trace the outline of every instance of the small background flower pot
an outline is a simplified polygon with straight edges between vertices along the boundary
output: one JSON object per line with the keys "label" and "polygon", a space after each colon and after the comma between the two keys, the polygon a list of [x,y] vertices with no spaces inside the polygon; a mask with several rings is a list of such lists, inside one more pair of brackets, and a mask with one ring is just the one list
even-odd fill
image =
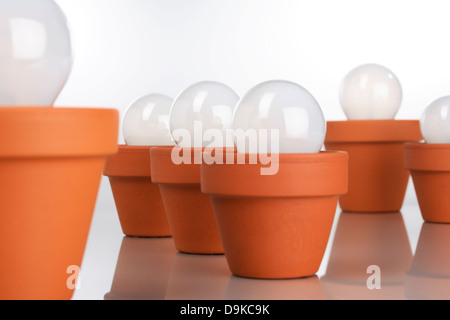
{"label": "small background flower pot", "polygon": [[450,300],[450,252],[448,248],[450,247],[450,225],[424,222],[420,234],[417,246],[411,268],[407,272],[405,278],[405,294],[408,299],[417,300]]}
{"label": "small background flower pot", "polygon": [[159,185],[160,190],[164,205],[165,210],[175,245],[178,251],[185,253],[198,254],[224,254],[223,248],[209,197],[201,192],[200,181],[200,165],[194,162],[196,155],[201,157],[202,149],[182,149],[175,147],[182,152],[190,152],[191,164],[175,164],[172,160],[172,147],[155,147],[151,149],[151,161],[152,181]]}
{"label": "small background flower pot", "polygon": [[292,278],[311,276],[317,272],[322,260],[327,244],[336,210],[339,195],[345,193],[347,188],[347,154],[343,152],[323,152],[315,154],[279,154],[279,171],[274,175],[261,175],[261,167],[267,167],[259,162],[250,165],[248,155],[245,164],[201,164],[202,191],[210,195],[229,267],[234,275],[253,278],[273,279]]}
{"label": "small background flower pot", "polygon": [[143,238],[129,237],[125,236],[122,241],[110,293],[105,294],[105,300],[164,300],[176,251],[171,238]]}
{"label": "small background flower pot", "polygon": [[403,204],[409,178],[409,172],[404,168],[403,143],[410,141],[418,141],[422,139],[419,121],[411,120],[348,120],[346,121],[330,121],[327,125],[327,132],[325,140],[325,149],[330,150],[340,150],[347,151],[349,155],[349,184],[347,194],[341,196],[339,202],[342,211],[365,212],[399,212]]}
{"label": "small background flower pot", "polygon": [[104,171],[104,175],[108,176],[123,233],[128,236],[147,237],[162,237],[171,236],[171,231],[169,226],[158,186],[151,181],[150,146],[134,146],[120,145],[118,153],[108,159]]}
{"label": "small background flower pot", "polygon": [[[392,299],[396,300],[405,299],[404,290],[405,274],[411,265],[413,257],[408,236],[401,212],[389,213],[367,213],[341,212],[338,221],[325,275],[320,279],[328,299],[337,300],[377,300]],[[375,274],[376,270],[367,269],[373,265],[379,267],[381,289],[369,289],[367,283],[370,277]]]}
{"label": "small background flower pot", "polygon": [[110,109],[19,107],[1,107],[0,112],[0,221],[0,299],[71,299],[74,289],[68,267],[81,265],[101,178],[101,174],[107,157],[117,151],[118,123],[118,111]]}
{"label": "small background flower pot", "polygon": [[450,223],[450,198],[449,194],[450,182],[450,144],[407,143],[405,146],[405,167],[410,170],[417,198],[423,219],[428,222],[445,223]]}

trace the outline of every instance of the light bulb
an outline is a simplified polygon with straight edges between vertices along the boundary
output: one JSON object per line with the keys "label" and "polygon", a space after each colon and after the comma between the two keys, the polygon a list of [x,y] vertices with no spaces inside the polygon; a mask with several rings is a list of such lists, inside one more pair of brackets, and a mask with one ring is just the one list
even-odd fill
{"label": "light bulb", "polygon": [[144,146],[156,146],[173,145],[175,144],[172,138],[169,128],[169,115],[173,100],[171,97],[161,94],[153,93],[141,97],[132,103],[128,108],[123,119],[123,133],[125,141],[127,145]]}
{"label": "light bulb", "polygon": [[[234,113],[234,131],[237,151],[249,153],[277,152],[282,153],[316,153],[320,151],[324,141],[326,129],[326,122],[322,111],[316,99],[304,88],[296,83],[280,80],[272,80],[260,84],[249,90],[239,103]],[[242,134],[246,135],[245,139],[239,139]],[[259,139],[254,139],[255,135]]]}
{"label": "light bulb", "polygon": [[402,89],[399,81],[393,72],[381,65],[373,64],[365,64],[355,68],[349,72],[341,83],[340,92],[340,104],[345,114],[349,120],[389,119],[393,119],[397,113],[402,101]]}
{"label": "light bulb", "polygon": [[170,116],[170,130],[175,141],[179,147],[233,147],[233,142],[231,133],[233,112],[239,99],[238,94],[232,89],[223,83],[212,81],[203,81],[192,85],[181,92],[175,99],[172,106]]}
{"label": "light bulb", "polygon": [[63,13],[53,0],[0,0],[0,105],[7,106],[52,106],[66,82],[72,66],[72,54],[69,30]]}
{"label": "light bulb", "polygon": [[423,137],[426,143],[435,144],[445,144],[450,143],[450,96],[444,96],[437,99],[430,104],[424,111],[420,120],[420,126]]}

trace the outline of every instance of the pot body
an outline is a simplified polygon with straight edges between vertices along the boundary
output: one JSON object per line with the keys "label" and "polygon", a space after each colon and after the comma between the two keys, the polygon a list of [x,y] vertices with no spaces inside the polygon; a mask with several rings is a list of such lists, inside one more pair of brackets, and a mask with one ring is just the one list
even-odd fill
{"label": "pot body", "polygon": [[273,175],[261,175],[261,168],[266,167],[260,162],[253,164],[247,161],[243,164],[202,164],[202,191],[210,196],[230,271],[235,275],[250,278],[273,279],[296,278],[314,275],[319,269],[328,241],[336,210],[339,195],[347,191],[347,154],[343,152],[323,152],[316,154],[279,154],[278,172]]}
{"label": "pot body", "polygon": [[0,254],[2,261],[0,265],[0,299],[71,299],[75,287],[75,283],[81,264],[89,231],[103,168],[107,157],[117,151],[118,111],[110,109],[48,108],[0,108],[0,174],[2,178],[0,182]]}
{"label": "pot body", "polygon": [[450,199],[448,196],[448,191],[450,187],[450,145],[446,144],[408,143],[404,147],[405,157],[405,166],[411,173],[412,178],[417,198],[423,219],[428,222],[443,223],[450,223]]}
{"label": "pot body", "polygon": [[[151,159],[152,181],[159,186],[165,210],[174,242],[175,246],[177,250],[184,253],[199,254],[222,254],[224,253],[212,207],[209,197],[201,192],[200,181],[200,169],[201,149],[170,147],[155,147],[151,149]],[[174,164],[173,157],[179,155],[180,153],[184,154],[187,163]]]}
{"label": "pot body", "polygon": [[150,151],[152,146],[134,146],[120,145],[118,153],[109,158],[104,169],[104,175],[108,176],[121,226],[123,233],[128,236],[147,237],[162,237],[171,236],[171,234],[158,185],[152,183],[151,178]]}
{"label": "pot body", "polygon": [[419,121],[399,120],[349,120],[347,121],[334,121],[328,122],[325,146],[327,150],[342,150],[349,153],[349,184],[347,194],[340,197],[339,205],[343,211],[362,212],[399,212],[403,204],[409,178],[409,173],[404,166],[404,157],[403,146],[405,142],[422,140]]}

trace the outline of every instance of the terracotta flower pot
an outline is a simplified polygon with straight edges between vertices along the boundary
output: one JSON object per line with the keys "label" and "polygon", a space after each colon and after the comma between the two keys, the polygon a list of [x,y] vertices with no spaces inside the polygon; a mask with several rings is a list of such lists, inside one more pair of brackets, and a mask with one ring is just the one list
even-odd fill
{"label": "terracotta flower pot", "polygon": [[122,241],[110,293],[105,294],[105,300],[162,300],[165,298],[172,267],[176,252],[171,238],[143,238],[129,237],[125,236]]}
{"label": "terracotta flower pot", "polygon": [[325,142],[326,150],[340,150],[347,151],[349,155],[349,181],[348,192],[340,198],[339,203],[342,211],[367,212],[399,212],[403,204],[410,173],[404,168],[403,143],[410,141],[418,141],[422,139],[419,122],[414,120],[348,120],[346,121],[328,121]]}
{"label": "terracotta flower pot", "polygon": [[[404,280],[405,274],[410,267],[413,257],[408,236],[401,212],[387,213],[367,213],[341,212],[338,221],[325,275],[320,279],[328,299],[345,300],[363,300],[392,299],[397,300],[404,299]],[[369,289],[367,283],[370,277],[375,274],[376,270],[368,267],[377,266],[380,272],[380,289]]]}
{"label": "terracotta flower pot", "polygon": [[81,264],[93,214],[102,172],[107,157],[117,151],[118,122],[118,111],[110,109],[19,107],[1,107],[0,112],[0,198],[0,258],[0,299],[71,299],[74,290],[72,270],[76,270]]}
{"label": "terracotta flower pot", "polygon": [[315,274],[320,266],[330,233],[337,205],[339,195],[345,193],[347,188],[347,165],[348,158],[346,152],[323,152],[314,154],[279,154],[279,171],[273,175],[261,175],[261,168],[268,167],[258,160],[255,164],[250,164],[250,156],[246,155],[245,164],[237,164],[237,153],[234,164],[201,164],[202,191],[210,196],[213,206],[229,268],[234,275],[255,278],[269,278],[273,279],[305,277]]}
{"label": "terracotta flower pot", "polygon": [[441,300],[450,300],[450,272],[449,268],[450,262],[450,253],[448,249],[450,245],[450,225],[424,222],[419,237],[418,243],[410,270],[406,273],[405,280],[405,294],[408,299],[416,300],[420,299]]}
{"label": "terracotta flower pot", "polygon": [[423,219],[428,222],[445,223],[450,223],[450,198],[448,194],[448,188],[450,185],[450,144],[407,143],[405,146],[405,167],[410,170],[416,194]]}
{"label": "terracotta flower pot", "polygon": [[159,185],[160,190],[164,205],[165,210],[175,245],[178,251],[185,253],[200,254],[223,254],[223,248],[209,197],[201,193],[200,180],[200,164],[196,164],[194,160],[201,155],[202,150],[198,149],[174,148],[181,151],[181,154],[189,153],[190,164],[183,163],[179,164],[175,164],[172,160],[172,153],[173,147],[155,147],[151,149],[151,161],[152,181]]}
{"label": "terracotta flower pot", "polygon": [[149,237],[162,237],[171,236],[171,234],[160,193],[158,186],[151,181],[150,146],[134,146],[120,145],[118,153],[108,159],[104,171],[104,175],[108,176],[123,233],[128,236]]}

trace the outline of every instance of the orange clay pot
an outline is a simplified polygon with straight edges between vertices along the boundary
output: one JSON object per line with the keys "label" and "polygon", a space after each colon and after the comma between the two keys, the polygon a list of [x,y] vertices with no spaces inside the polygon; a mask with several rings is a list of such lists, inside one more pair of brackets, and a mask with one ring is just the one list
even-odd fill
{"label": "orange clay pot", "polygon": [[[223,254],[223,249],[214,215],[209,197],[201,193],[200,182],[200,164],[195,163],[197,158],[201,159],[201,155],[202,149],[185,148],[181,149],[178,147],[155,147],[151,149],[151,162],[152,182],[158,184],[175,246],[177,250],[184,253],[201,254]],[[189,157],[190,164],[186,163],[176,164],[172,162],[172,150],[183,155],[190,153]]]}
{"label": "orange clay pot", "polygon": [[406,274],[405,281],[405,294],[408,299],[418,300],[419,299],[423,300],[427,299],[434,300],[450,300],[450,272],[449,268],[450,262],[450,252],[448,249],[450,246],[450,225],[423,222],[417,246],[411,268]]}
{"label": "orange clay pot", "polygon": [[246,154],[245,164],[237,164],[237,156],[234,164],[201,164],[202,192],[210,195],[230,271],[235,275],[244,277],[270,279],[294,278],[314,275],[320,266],[327,244],[336,210],[339,195],[347,191],[347,173],[348,157],[345,152],[322,152],[314,154],[279,154],[279,171],[272,175],[261,175],[261,168],[268,167],[258,160],[254,165],[249,162],[250,156]]}
{"label": "orange clay pot", "polygon": [[109,177],[109,179],[123,233],[128,236],[147,237],[160,237],[171,236],[171,234],[160,193],[158,186],[151,181],[150,150],[151,146],[134,146],[120,145],[118,153],[108,159],[104,171],[104,175]]}
{"label": "orange clay pot", "polygon": [[111,287],[111,291],[104,296],[104,300],[164,300],[176,251],[171,238],[145,238],[129,237],[125,236],[122,241],[118,259],[113,280]]}
{"label": "orange clay pot", "polygon": [[409,178],[409,172],[404,167],[403,144],[408,141],[418,141],[422,139],[420,129],[419,121],[411,120],[348,120],[346,121],[332,121],[327,123],[327,132],[325,140],[325,149],[330,150],[340,150],[347,151],[349,155],[349,181],[348,192],[340,198],[339,203],[342,211],[367,212],[395,212],[400,210],[403,204]]}
{"label": "orange clay pot", "polygon": [[[379,300],[390,299],[397,300],[404,299],[404,279],[406,271],[410,268],[413,257],[405,224],[401,212],[387,213],[369,213],[341,212],[338,221],[325,275],[320,279],[328,299],[339,300]],[[373,265],[379,267],[380,282],[381,288],[377,289],[369,289],[367,285],[368,279],[372,285],[374,283],[369,279],[373,274],[376,278],[375,269],[367,269]]]}
{"label": "orange clay pot", "polygon": [[450,198],[448,192],[450,185],[450,144],[409,143],[405,145],[405,167],[410,170],[416,194],[423,219],[428,222],[445,223],[450,223]]}
{"label": "orange clay pot", "polygon": [[106,158],[117,151],[118,121],[118,110],[106,109],[31,107],[1,107],[0,112],[0,252],[0,299],[70,299],[73,294],[73,275],[70,266],[81,266],[102,173]]}

